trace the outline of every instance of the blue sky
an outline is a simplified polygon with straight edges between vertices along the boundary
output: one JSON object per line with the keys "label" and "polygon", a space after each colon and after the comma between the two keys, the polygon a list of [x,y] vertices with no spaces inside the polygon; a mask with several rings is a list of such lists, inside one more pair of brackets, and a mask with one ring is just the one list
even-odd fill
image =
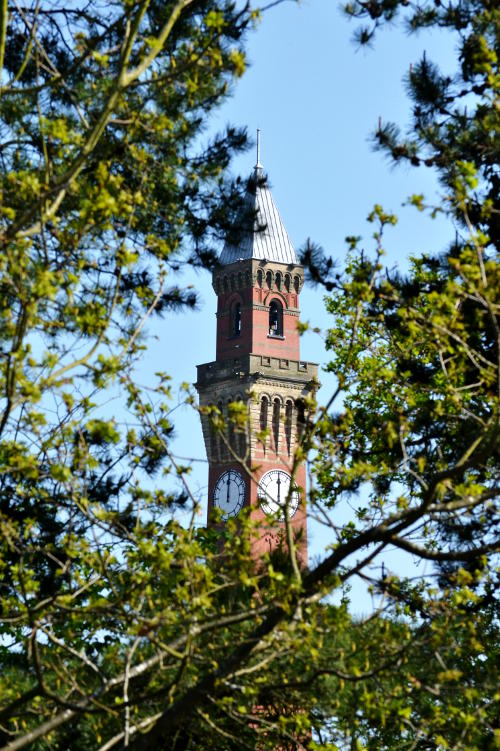
{"label": "blue sky", "polygon": [[[405,126],[410,120],[411,107],[402,82],[411,62],[416,63],[425,48],[428,58],[438,60],[446,70],[453,70],[454,50],[450,38],[439,32],[410,38],[398,27],[380,33],[373,49],[357,49],[351,38],[356,24],[347,20],[333,0],[309,0],[298,5],[289,1],[267,12],[248,43],[249,70],[234,88],[233,97],[223,106],[209,127],[216,130],[228,123],[246,126],[251,136],[261,128],[261,160],[270,180],[273,196],[293,243],[298,249],[311,237],[341,264],[345,255],[344,237],[362,234],[366,251],[374,247],[370,237],[372,229],[364,220],[376,202],[399,215],[399,224],[387,237],[387,263],[404,269],[409,255],[442,249],[454,230],[445,220],[428,220],[411,207],[401,207],[408,195],[419,192],[436,199],[437,184],[431,171],[390,167],[386,159],[371,148],[370,134],[376,127],[379,116]],[[208,273],[201,273],[185,279],[196,286],[202,298],[199,311],[165,318],[154,326],[155,337],[145,363],[147,371],[167,370],[175,383],[196,381],[196,364],[215,359],[215,298]],[[174,446],[177,454],[203,460],[194,464],[193,485],[202,498],[206,488],[205,453],[197,415],[183,408],[176,411],[177,438]],[[301,296],[302,318],[321,328],[329,326],[320,290],[305,289]],[[324,364],[328,359],[319,336],[305,335],[301,345],[301,357]],[[246,176],[256,162],[254,149],[236,162],[234,170]],[[323,396],[327,400],[333,378],[323,375]],[[319,554],[321,540],[312,540],[311,552]]]}

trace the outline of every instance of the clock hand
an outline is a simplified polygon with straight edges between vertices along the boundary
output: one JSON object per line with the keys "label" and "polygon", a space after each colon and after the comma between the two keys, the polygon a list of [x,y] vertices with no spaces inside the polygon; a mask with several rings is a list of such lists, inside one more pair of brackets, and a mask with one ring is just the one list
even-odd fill
{"label": "clock hand", "polygon": [[227,489],[226,504],[228,507],[229,503],[229,496],[230,482],[230,478],[228,475],[227,484]]}
{"label": "clock hand", "polygon": [[280,500],[280,490],[281,482],[280,475],[278,475],[277,484],[278,491],[277,496],[277,502],[279,506],[281,505]]}

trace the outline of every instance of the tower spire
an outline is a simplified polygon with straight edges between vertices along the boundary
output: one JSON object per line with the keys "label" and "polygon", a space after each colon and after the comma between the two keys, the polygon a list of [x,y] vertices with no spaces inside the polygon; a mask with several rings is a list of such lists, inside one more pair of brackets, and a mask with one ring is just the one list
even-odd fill
{"label": "tower spire", "polygon": [[256,170],[260,170],[262,169],[262,165],[260,161],[260,130],[258,127],[257,132],[257,161],[255,167]]}
{"label": "tower spire", "polygon": [[257,129],[257,161],[254,167],[252,176],[248,184],[244,210],[239,223],[239,234],[236,239],[227,239],[218,261],[223,265],[227,265],[243,259],[258,259],[288,264],[299,265],[299,261],[274,201],[263,171],[263,167],[260,161],[260,129]]}

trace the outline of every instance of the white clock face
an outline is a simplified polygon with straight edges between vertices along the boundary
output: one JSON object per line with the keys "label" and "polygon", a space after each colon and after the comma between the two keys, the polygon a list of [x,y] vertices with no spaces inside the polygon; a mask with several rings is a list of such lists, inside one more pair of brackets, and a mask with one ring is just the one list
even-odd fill
{"label": "white clock face", "polygon": [[245,498],[245,483],[241,474],[234,470],[230,470],[223,473],[219,478],[214,488],[213,501],[215,507],[219,508],[222,512],[222,519],[226,521],[229,517],[236,516],[242,508]]}
{"label": "white clock face", "polygon": [[284,520],[285,516],[285,505],[288,501],[288,515],[291,519],[296,512],[300,501],[298,491],[293,488],[290,494],[291,475],[282,470],[271,470],[264,475],[259,482],[258,491],[258,497],[263,511],[267,514],[278,515],[279,520]]}

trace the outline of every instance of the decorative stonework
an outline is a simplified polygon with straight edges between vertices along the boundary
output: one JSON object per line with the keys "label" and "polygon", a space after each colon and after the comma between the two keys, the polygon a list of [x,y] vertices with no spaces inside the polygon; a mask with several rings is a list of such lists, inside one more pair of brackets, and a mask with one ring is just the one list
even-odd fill
{"label": "decorative stonework", "polygon": [[298,295],[302,289],[304,281],[304,271],[302,266],[255,259],[248,259],[220,267],[213,273],[213,286],[215,293],[219,295],[242,290],[251,287],[286,293],[294,292]]}
{"label": "decorative stonework", "polygon": [[[318,373],[318,364],[309,362],[255,354],[251,354],[221,362],[217,361],[197,366],[198,377],[196,385],[201,397],[202,392],[211,384],[217,384],[224,389],[230,388],[229,380],[233,385],[236,379],[247,379],[253,381],[258,377],[277,379],[284,379],[286,383],[292,385],[296,382],[302,389],[307,384],[312,384],[317,381]],[[282,373],[286,369],[286,374]]]}

